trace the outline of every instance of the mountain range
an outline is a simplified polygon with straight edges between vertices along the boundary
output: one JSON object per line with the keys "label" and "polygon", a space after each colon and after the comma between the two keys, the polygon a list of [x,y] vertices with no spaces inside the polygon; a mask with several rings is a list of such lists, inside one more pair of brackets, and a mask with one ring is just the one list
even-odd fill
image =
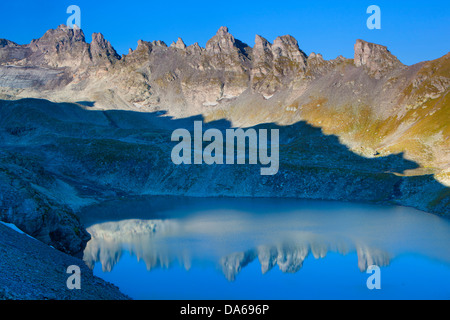
{"label": "mountain range", "polygon": [[[356,39],[353,58],[338,57],[327,61],[318,53],[305,54],[294,37],[287,35],[278,37],[272,43],[257,34],[253,48],[235,38],[226,27],[221,27],[203,48],[196,43],[188,46],[179,38],[169,46],[162,41],[138,41],[136,49],[121,57],[101,33],[93,33],[91,43],[87,43],[82,30],[61,25],[28,44],[22,45],[0,38],[0,219],[17,225],[29,234],[64,251],[74,254],[81,253],[89,236],[75,214],[81,207],[107,199],[133,195],[246,196],[291,197],[384,203],[412,206],[428,212],[445,215],[450,214],[450,105],[449,96],[450,74],[450,53],[438,59],[409,66],[403,64],[384,46]],[[261,177],[250,166],[176,166],[170,162],[170,134],[175,127],[191,129],[194,119],[205,121],[205,127],[222,129],[230,128],[270,127],[280,129],[280,171],[275,177]]]}

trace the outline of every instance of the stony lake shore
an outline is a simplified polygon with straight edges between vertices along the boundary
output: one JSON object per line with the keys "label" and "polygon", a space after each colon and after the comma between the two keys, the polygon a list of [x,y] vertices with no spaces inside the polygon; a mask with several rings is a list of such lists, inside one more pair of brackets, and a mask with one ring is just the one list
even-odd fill
{"label": "stony lake shore", "polygon": [[[81,259],[68,255],[24,234],[18,232],[3,224],[0,225],[0,300],[125,300],[130,298],[120,292],[117,287],[93,275],[93,273]],[[71,274],[65,273],[70,265],[79,265],[81,272],[81,289],[68,289],[66,283]]]}

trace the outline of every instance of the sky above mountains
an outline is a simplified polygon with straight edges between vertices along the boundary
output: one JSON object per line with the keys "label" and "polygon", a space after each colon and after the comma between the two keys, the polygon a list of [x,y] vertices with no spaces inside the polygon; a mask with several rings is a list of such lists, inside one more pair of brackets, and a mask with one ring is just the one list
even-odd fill
{"label": "sky above mountains", "polygon": [[[195,1],[140,1],[132,0],[124,1],[50,0],[43,2],[25,0],[20,2],[10,1],[1,1],[0,38],[5,38],[21,44],[29,43],[33,39],[41,37],[47,30],[65,24],[70,15],[66,11],[69,5],[78,5],[81,10],[81,26],[89,43],[93,32],[101,32],[120,54],[127,53],[129,48],[135,49],[140,38],[147,41],[162,40],[169,45],[179,37],[188,45],[198,42],[203,47],[221,26],[227,26],[232,35],[253,47],[256,33],[272,42],[277,36],[290,34],[298,40],[300,48],[308,54],[312,52],[322,53],[325,59],[332,59],[340,55],[353,58],[353,48],[356,38],[388,46],[389,50],[404,63],[409,65],[425,60],[430,60],[438,58],[449,52],[450,26],[450,4],[449,0],[409,1],[387,1],[383,0],[369,1],[267,1],[263,0]],[[374,4],[381,8],[381,30],[368,30],[366,22],[370,15],[366,13],[368,7]]]}

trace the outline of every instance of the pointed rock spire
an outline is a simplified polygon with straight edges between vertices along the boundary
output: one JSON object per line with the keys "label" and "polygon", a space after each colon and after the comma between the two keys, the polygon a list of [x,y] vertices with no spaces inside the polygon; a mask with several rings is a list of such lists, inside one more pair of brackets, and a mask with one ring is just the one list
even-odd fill
{"label": "pointed rock spire", "polygon": [[236,42],[234,37],[229,33],[227,27],[220,27],[215,36],[209,40],[206,44],[206,51],[212,54],[229,53],[236,52],[236,45],[235,47]]}
{"label": "pointed rock spire", "polygon": [[274,40],[272,47],[272,51],[275,58],[276,59],[281,57],[285,57],[302,65],[306,65],[306,61],[307,57],[305,53],[299,49],[297,40],[293,37],[289,35],[278,37]]}
{"label": "pointed rock spire", "polygon": [[138,40],[138,44],[136,50],[132,52],[140,51],[144,51],[151,52],[153,47],[152,43],[142,40]]}
{"label": "pointed rock spire", "polygon": [[176,43],[174,42],[172,43],[170,47],[172,47],[183,50],[186,49],[186,46],[182,39],[179,37]]}
{"label": "pointed rock spire", "polygon": [[209,40],[206,44],[206,50],[209,54],[214,55],[219,55],[223,54],[231,56],[236,56],[237,59],[248,59],[249,54],[252,50],[248,45],[234,38],[229,32],[227,27],[220,27],[215,36]]}
{"label": "pointed rock spire", "polygon": [[155,46],[163,47],[167,47],[167,46],[165,42],[161,40],[154,40],[156,41],[152,41],[152,45]]}
{"label": "pointed rock spire", "polygon": [[255,48],[260,47],[260,48],[264,48],[271,47],[271,45],[269,41],[263,37],[259,35],[256,35],[255,38]]}
{"label": "pointed rock spire", "polygon": [[93,33],[92,36],[92,41],[90,45],[91,54],[94,61],[95,60],[99,58],[105,58],[111,62],[112,62],[121,58],[120,57],[112,46],[109,41],[107,41],[101,33]]}
{"label": "pointed rock spire", "polygon": [[323,54],[312,52],[308,57],[308,61],[311,60],[324,61],[324,59],[322,55]]}
{"label": "pointed rock spire", "polygon": [[272,46],[268,40],[256,34],[255,39],[255,44],[253,48],[253,51],[254,59],[256,62],[265,60],[270,59],[271,61],[273,57],[272,50]]}
{"label": "pointed rock spire", "polygon": [[202,52],[203,48],[201,48],[199,44],[197,43],[199,42],[195,42],[195,43],[187,47],[187,51],[191,53],[192,54],[194,54]]}
{"label": "pointed rock spire", "polygon": [[269,89],[267,93],[266,88],[259,90],[258,87],[264,87],[263,83],[266,76],[272,72],[273,65],[273,61],[272,46],[268,40],[256,34],[255,39],[255,44],[253,48],[253,55],[251,73],[252,88],[255,89],[264,95],[269,95],[272,93]]}
{"label": "pointed rock spire", "polygon": [[221,36],[227,36],[225,35],[229,34],[228,27],[224,26],[220,27],[216,34],[216,35]]}

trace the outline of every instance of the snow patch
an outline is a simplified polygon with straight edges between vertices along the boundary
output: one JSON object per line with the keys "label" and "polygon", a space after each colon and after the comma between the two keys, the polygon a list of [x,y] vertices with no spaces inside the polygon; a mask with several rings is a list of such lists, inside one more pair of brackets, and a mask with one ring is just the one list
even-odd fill
{"label": "snow patch", "polygon": [[138,108],[139,109],[145,108],[145,106],[141,104],[137,103],[133,103],[134,107]]}
{"label": "snow patch", "polygon": [[216,102],[205,102],[204,101],[203,106],[216,106],[219,104]]}
{"label": "snow patch", "polygon": [[229,99],[233,99],[237,97],[237,96],[225,94],[225,95],[222,96],[218,101]]}
{"label": "snow patch", "polygon": [[31,236],[27,234],[21,230],[15,225],[11,223],[7,223],[2,221],[0,221],[0,223],[19,233],[22,234],[23,234],[35,240],[37,240]]}

